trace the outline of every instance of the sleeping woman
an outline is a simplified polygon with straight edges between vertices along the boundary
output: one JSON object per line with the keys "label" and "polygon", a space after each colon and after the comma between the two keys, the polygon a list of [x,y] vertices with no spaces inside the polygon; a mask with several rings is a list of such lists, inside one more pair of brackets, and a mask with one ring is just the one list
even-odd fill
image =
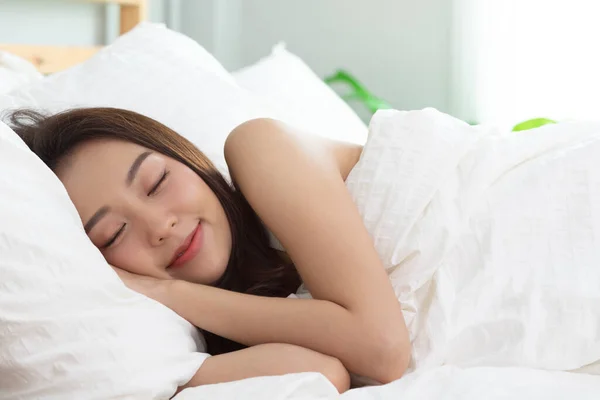
{"label": "sleeping woman", "polygon": [[[306,135],[274,120],[260,119],[245,122],[230,133],[225,145],[225,156],[233,183],[227,181],[200,150],[165,125],[134,112],[109,108],[82,108],[48,116],[24,109],[11,115],[11,125],[33,151],[58,175],[77,209],[88,236],[128,287],[165,305],[205,332],[210,356],[186,386],[231,381],[249,377],[311,371],[322,372],[341,392],[349,388],[349,372],[383,383],[401,378],[411,358],[411,345],[401,306],[363,221],[344,182],[362,154],[362,147]],[[310,292],[311,299],[288,298],[303,283]],[[274,236],[281,246],[273,246]]]}

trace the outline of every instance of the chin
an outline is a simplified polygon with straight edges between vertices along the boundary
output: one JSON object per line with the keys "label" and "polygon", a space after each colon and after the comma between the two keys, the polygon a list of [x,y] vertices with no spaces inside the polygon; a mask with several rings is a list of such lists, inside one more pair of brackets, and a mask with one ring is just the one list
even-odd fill
{"label": "chin", "polygon": [[195,275],[190,277],[189,281],[197,283],[206,285],[213,286],[221,279],[225,272],[226,266],[215,265],[209,270],[208,268],[204,267],[201,273]]}
{"label": "chin", "polygon": [[214,286],[218,283],[225,274],[226,269],[226,265],[225,267],[219,269],[219,271],[215,274],[213,276],[211,280],[210,281],[209,285]]}
{"label": "chin", "polygon": [[227,270],[227,268],[229,261],[229,256],[225,257],[222,257],[221,260],[217,260],[212,264],[212,268],[208,274],[207,273],[209,279],[206,280],[210,282],[210,285],[214,285],[221,280]]}

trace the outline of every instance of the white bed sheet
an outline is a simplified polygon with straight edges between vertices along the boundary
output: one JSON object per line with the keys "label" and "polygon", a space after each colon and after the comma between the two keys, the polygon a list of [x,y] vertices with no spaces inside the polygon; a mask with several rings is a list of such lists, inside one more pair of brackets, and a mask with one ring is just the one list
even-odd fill
{"label": "white bed sheet", "polygon": [[243,393],[243,399],[298,400],[316,399],[369,400],[508,400],[561,400],[565,399],[596,400],[600,397],[600,376],[593,375],[520,368],[480,367],[462,369],[450,366],[444,366],[410,374],[395,382],[382,386],[353,389],[340,396],[331,384],[319,374],[297,374],[278,377],[268,377],[254,378],[231,383],[212,385],[187,389],[176,396],[173,400],[239,399]]}

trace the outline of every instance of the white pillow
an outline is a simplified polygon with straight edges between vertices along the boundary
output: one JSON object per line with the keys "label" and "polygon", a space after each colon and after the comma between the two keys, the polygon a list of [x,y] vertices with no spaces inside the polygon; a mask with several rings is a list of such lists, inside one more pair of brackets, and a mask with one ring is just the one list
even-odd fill
{"label": "white pillow", "polygon": [[8,52],[0,50],[0,94],[7,93],[21,86],[41,80],[43,76],[35,67],[35,66],[26,60]]}
{"label": "white pillow", "polygon": [[169,399],[178,387],[189,380],[208,356],[202,353],[204,346],[195,328],[166,307],[126,288],[85,234],[80,219],[61,182],[27,147],[16,134],[5,125],[0,123],[0,310],[0,398],[5,400],[20,399],[62,400],[67,399]]}
{"label": "white pillow", "polygon": [[222,150],[227,134],[235,127],[246,120],[259,117],[269,117],[289,120],[284,111],[280,111],[257,99],[246,90],[239,87],[221,64],[196,42],[182,34],[169,30],[160,24],[143,23],[82,64],[44,78],[42,82],[0,97],[0,110],[27,107],[39,108],[55,112],[75,107],[90,106],[110,106],[132,110],[156,119],[190,140],[213,160],[222,171],[227,171]]}
{"label": "white pillow", "polygon": [[[79,218],[62,185],[7,127],[3,126],[0,144],[0,277],[0,399],[124,398],[141,399],[168,398],[178,386],[190,379],[207,356],[196,329],[163,306],[126,289],[85,235]],[[46,77],[38,83],[0,96],[0,110],[24,107],[40,108],[54,112],[77,106],[110,106],[130,109],[157,119],[184,135],[223,167],[223,143],[230,130],[247,119],[264,116],[277,118],[281,116],[255,101],[250,93],[238,87],[215,59],[193,40],[158,25],[145,23],[128,33],[87,61],[66,71]]]}
{"label": "white pillow", "polygon": [[274,47],[271,54],[254,64],[232,73],[237,83],[254,94],[269,100],[273,104],[283,108],[289,115],[293,123],[303,128],[333,139],[361,144],[366,143],[367,133],[367,127],[347,103],[343,100],[326,84],[297,56],[287,51],[284,44],[279,44]]}

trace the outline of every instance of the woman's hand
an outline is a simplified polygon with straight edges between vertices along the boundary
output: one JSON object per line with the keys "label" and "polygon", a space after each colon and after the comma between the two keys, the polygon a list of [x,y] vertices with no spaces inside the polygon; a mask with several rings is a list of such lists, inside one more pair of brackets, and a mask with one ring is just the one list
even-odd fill
{"label": "woman's hand", "polygon": [[111,265],[120,278],[127,287],[168,307],[170,303],[169,288],[173,281],[169,280],[164,280],[156,278],[134,274],[119,268]]}

